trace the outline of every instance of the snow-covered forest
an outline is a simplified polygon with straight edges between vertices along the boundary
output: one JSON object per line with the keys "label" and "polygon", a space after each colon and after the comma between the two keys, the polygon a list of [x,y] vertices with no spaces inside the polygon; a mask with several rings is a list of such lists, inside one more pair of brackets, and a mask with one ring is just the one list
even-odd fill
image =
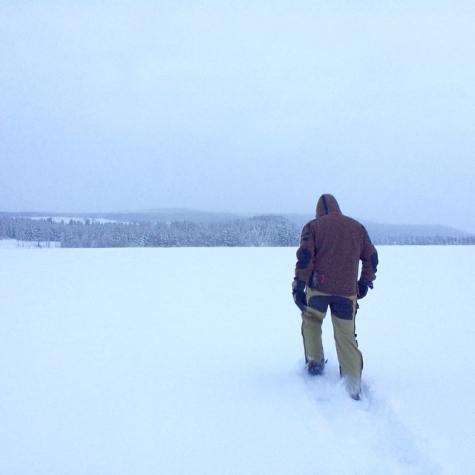
{"label": "snow-covered forest", "polygon": [[[287,218],[276,215],[263,215],[254,217],[216,222],[173,221],[169,222],[120,222],[85,219],[62,219],[44,218],[36,219],[7,216],[0,217],[0,239],[15,239],[19,242],[36,242],[39,247],[49,246],[52,242],[63,248],[152,247],[278,247],[297,246],[301,228]],[[475,244],[475,236],[432,236],[393,235],[389,234],[372,237],[373,242],[377,245],[460,245]]]}
{"label": "snow-covered forest", "polygon": [[268,246],[275,247],[298,245],[299,230],[295,224],[279,216],[258,216],[252,218],[221,222],[198,223],[185,221],[146,223],[107,222],[73,219],[58,222],[50,218],[44,219],[13,218],[9,217],[0,218],[0,238],[22,241],[49,242],[59,242],[61,247],[70,248],[135,247],[241,247]]}

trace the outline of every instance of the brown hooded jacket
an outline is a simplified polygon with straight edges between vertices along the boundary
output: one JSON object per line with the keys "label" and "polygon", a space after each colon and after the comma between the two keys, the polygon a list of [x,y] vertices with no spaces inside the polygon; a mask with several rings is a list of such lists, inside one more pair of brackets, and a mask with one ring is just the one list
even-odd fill
{"label": "brown hooded jacket", "polygon": [[369,237],[365,228],[357,221],[349,217],[342,215],[336,199],[331,194],[323,194],[317,202],[316,219],[307,223],[302,230],[299,249],[297,251],[297,260],[295,274],[296,279],[304,282],[307,286],[325,293],[345,296],[356,295],[358,291],[358,272],[360,259],[362,264],[360,278],[366,285],[370,285],[375,280],[378,261],[378,254]]}

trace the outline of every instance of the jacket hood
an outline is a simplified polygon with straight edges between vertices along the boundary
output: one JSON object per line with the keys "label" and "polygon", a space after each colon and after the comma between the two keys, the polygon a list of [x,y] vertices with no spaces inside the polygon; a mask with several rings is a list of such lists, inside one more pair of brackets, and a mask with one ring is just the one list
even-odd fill
{"label": "jacket hood", "polygon": [[329,194],[323,194],[319,199],[317,204],[316,211],[316,218],[329,214],[341,214],[341,212],[338,203],[333,195]]}

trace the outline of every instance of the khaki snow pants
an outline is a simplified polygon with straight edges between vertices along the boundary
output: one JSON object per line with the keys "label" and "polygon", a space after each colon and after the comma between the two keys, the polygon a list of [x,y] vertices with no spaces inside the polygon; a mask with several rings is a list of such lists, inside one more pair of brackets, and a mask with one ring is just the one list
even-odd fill
{"label": "khaki snow pants", "polygon": [[357,296],[342,296],[326,294],[306,287],[307,310],[302,313],[302,332],[306,362],[311,360],[320,361],[324,356],[322,340],[322,324],[329,306],[331,313],[335,343],[341,376],[346,379],[350,387],[359,390],[363,361],[362,353],[358,348],[355,332],[355,317],[357,305]]}

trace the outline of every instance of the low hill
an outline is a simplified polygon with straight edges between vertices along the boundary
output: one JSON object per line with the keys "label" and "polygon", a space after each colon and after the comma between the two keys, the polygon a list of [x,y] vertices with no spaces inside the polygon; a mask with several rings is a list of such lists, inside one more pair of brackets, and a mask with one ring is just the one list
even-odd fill
{"label": "low hill", "polygon": [[[385,224],[358,219],[366,228],[372,239],[379,239],[389,237],[451,237],[456,238],[473,236],[473,234],[446,226],[429,224],[425,225],[407,225]],[[303,227],[305,223],[312,219],[314,216],[303,214],[284,214],[283,216],[295,223],[298,227]]]}

